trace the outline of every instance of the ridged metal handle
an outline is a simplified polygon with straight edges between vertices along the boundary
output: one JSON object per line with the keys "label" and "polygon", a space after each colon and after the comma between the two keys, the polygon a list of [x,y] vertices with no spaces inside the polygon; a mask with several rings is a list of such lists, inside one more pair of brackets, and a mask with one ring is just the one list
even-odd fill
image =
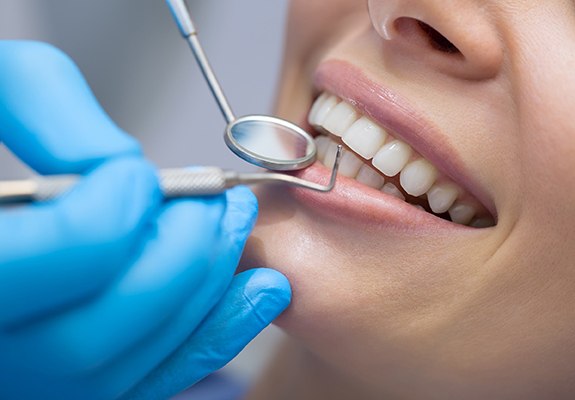
{"label": "ridged metal handle", "polygon": [[[237,174],[212,167],[193,169],[168,169],[159,171],[160,186],[166,198],[176,198],[218,194],[226,190]],[[51,200],[63,194],[75,185],[81,177],[75,175],[60,175],[62,176],[45,177],[22,181],[10,181],[0,182],[0,203],[21,203]]]}
{"label": "ridged metal handle", "polygon": [[166,198],[170,198],[187,197],[201,195],[213,195],[221,193],[227,189],[227,182],[226,173],[222,170],[218,168],[213,168],[203,168],[198,171],[180,169],[164,170],[160,170],[160,180],[163,193]]}
{"label": "ridged metal handle", "polygon": [[65,175],[61,176],[49,177],[43,178],[39,178],[32,180],[36,185],[36,189],[34,193],[31,193],[32,198],[28,201],[45,201],[53,199],[61,195],[66,192],[78,182],[79,177],[74,175]]}

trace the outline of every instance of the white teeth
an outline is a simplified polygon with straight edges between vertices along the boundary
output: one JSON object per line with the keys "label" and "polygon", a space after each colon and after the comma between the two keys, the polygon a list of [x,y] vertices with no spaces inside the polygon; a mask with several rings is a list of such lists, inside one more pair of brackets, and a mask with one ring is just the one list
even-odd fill
{"label": "white teeth", "polygon": [[332,109],[338,105],[339,101],[337,97],[333,96],[328,96],[325,98],[321,98],[315,103],[319,105],[312,116],[310,113],[309,123],[313,126],[321,127],[332,110]]}
{"label": "white teeth", "polygon": [[314,139],[316,143],[317,151],[317,159],[323,162],[325,158],[326,153],[331,141],[330,141],[328,137],[321,135]]}
{"label": "white teeth", "polygon": [[412,151],[411,147],[402,141],[396,140],[387,144],[377,152],[372,162],[375,167],[387,176],[392,177],[398,174],[405,166],[411,157]]}
{"label": "white teeth", "polygon": [[352,106],[345,102],[341,102],[331,110],[322,125],[326,130],[335,135],[340,137],[351,127],[353,123],[357,120],[358,116],[355,110]]}
{"label": "white teeth", "polygon": [[[429,162],[415,153],[408,144],[395,138],[371,119],[358,113],[352,105],[328,93],[323,93],[313,104],[308,117],[309,123],[324,133],[328,132],[335,136],[340,136],[341,140],[333,138],[329,135],[321,135],[315,138],[317,149],[317,159],[330,169],[334,165],[339,143],[344,142],[348,148],[343,150],[339,170],[340,175],[354,179],[363,184],[404,201],[415,203],[426,200],[429,205],[428,210],[420,205],[413,205],[418,209],[432,212],[439,215],[448,212],[453,222],[478,228],[490,227],[495,225],[494,219],[483,212],[484,209],[473,202],[465,202],[457,200],[464,192],[458,185],[439,176],[437,169]],[[396,177],[399,173],[399,183],[386,182],[387,177]],[[421,198],[414,201],[411,196]],[[410,194],[408,199],[404,193]]]}
{"label": "white teeth", "polygon": [[427,161],[423,159],[419,159],[408,164],[402,171],[400,177],[400,183],[404,190],[409,194],[416,197],[423,195],[428,191],[435,182],[438,176],[436,168]]}
{"label": "white teeth", "polygon": [[457,198],[460,191],[458,187],[452,183],[441,183],[433,185],[429,191],[427,192],[427,196],[430,207],[434,213],[441,214],[446,212],[453,204]]}
{"label": "white teeth", "polygon": [[362,117],[353,124],[345,133],[342,140],[355,152],[366,159],[371,159],[384,144],[387,136],[385,130],[366,117]]}
{"label": "white teeth", "polygon": [[362,160],[357,157],[353,152],[344,149],[339,168],[339,173],[344,176],[351,178],[355,178],[361,168],[364,164]]}
{"label": "white teeth", "polygon": [[384,185],[385,181],[383,177],[378,173],[368,166],[364,164],[360,169],[355,179],[359,182],[364,184],[375,189],[380,189]]}
{"label": "white teeth", "polygon": [[317,118],[319,111],[321,108],[323,104],[330,96],[325,92],[321,94],[321,95],[314,103],[308,115],[308,122],[312,125],[317,125]]}
{"label": "white teeth", "polygon": [[461,203],[456,203],[449,209],[449,213],[453,222],[460,224],[465,225],[469,224],[475,215],[476,211],[475,207],[467,204]]}
{"label": "white teeth", "polygon": [[337,156],[338,144],[330,140],[326,152],[324,159],[324,165],[330,168],[335,164],[335,161]]}
{"label": "white teeth", "polygon": [[386,183],[382,188],[381,191],[404,201],[406,200],[405,196],[402,193],[394,184],[390,183]]}

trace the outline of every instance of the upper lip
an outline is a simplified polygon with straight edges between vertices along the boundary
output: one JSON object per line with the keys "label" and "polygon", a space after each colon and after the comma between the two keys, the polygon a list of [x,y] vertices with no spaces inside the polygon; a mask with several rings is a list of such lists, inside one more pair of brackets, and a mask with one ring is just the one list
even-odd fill
{"label": "upper lip", "polygon": [[417,110],[397,93],[371,80],[357,67],[347,62],[339,60],[330,60],[322,63],[317,69],[314,79],[314,83],[317,89],[329,92],[352,104],[362,113],[370,117],[397,138],[406,142],[417,152],[435,166],[446,176],[450,178],[484,205],[495,218],[496,210],[493,201],[469,173],[458,152],[451,144],[447,138]]}

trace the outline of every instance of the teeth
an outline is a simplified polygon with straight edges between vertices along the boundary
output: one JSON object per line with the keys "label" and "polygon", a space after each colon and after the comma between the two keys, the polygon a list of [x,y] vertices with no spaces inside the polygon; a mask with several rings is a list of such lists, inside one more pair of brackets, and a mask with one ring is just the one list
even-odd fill
{"label": "teeth", "polygon": [[383,177],[378,173],[368,166],[364,164],[360,169],[355,179],[359,182],[365,184],[365,185],[375,189],[380,189],[384,185],[385,181]]}
{"label": "teeth", "polygon": [[316,143],[317,151],[317,158],[322,161],[324,160],[329,146],[331,142],[328,137],[321,135],[314,139]]}
{"label": "teeth", "polygon": [[475,215],[476,211],[475,207],[467,204],[461,203],[456,202],[449,210],[450,217],[453,222],[465,225],[469,224]]}
{"label": "teeth", "polygon": [[384,129],[380,127],[366,117],[362,117],[353,124],[345,133],[342,140],[346,144],[355,152],[366,159],[370,159],[374,157],[378,149],[382,147],[385,142],[387,135]]}
{"label": "teeth", "polygon": [[[486,215],[483,208],[457,199],[466,197],[462,188],[440,176],[436,168],[426,160],[414,152],[408,144],[393,137],[383,128],[366,116],[359,115],[353,106],[328,93],[323,93],[313,105],[308,118],[311,125],[341,138],[341,140],[322,135],[315,138],[318,160],[329,168],[334,165],[339,142],[345,143],[349,149],[343,149],[339,170],[340,175],[353,179],[365,185],[402,200],[412,203],[419,203],[423,200],[427,200],[430,210],[437,215],[448,212],[453,222],[478,228],[495,226],[494,218]],[[426,209],[420,205],[414,206],[422,211]],[[385,182],[389,176],[394,182]],[[406,200],[404,192],[410,195]],[[397,185],[401,184],[402,191]],[[425,195],[419,199],[413,199]]]}
{"label": "teeth", "polygon": [[344,149],[339,168],[339,173],[344,176],[351,178],[355,178],[364,164],[362,160],[357,157],[353,152]]}
{"label": "teeth", "polygon": [[459,188],[455,185],[451,183],[439,183],[441,184],[436,184],[427,192],[427,196],[430,207],[434,213],[441,214],[447,212],[453,204],[457,198],[460,192]]}
{"label": "teeth", "polygon": [[334,107],[336,107],[339,102],[336,96],[330,96],[326,95],[325,97],[320,97],[314,106],[317,104],[318,105],[314,113],[309,115],[309,123],[313,126],[319,127],[323,125],[326,119]]}
{"label": "teeth", "polygon": [[330,111],[328,116],[322,124],[324,128],[333,134],[340,137],[351,127],[353,123],[357,120],[358,116],[355,110],[352,106],[345,102],[341,102]]}
{"label": "teeth", "polygon": [[394,184],[390,183],[386,183],[382,188],[381,191],[385,193],[393,196],[404,201],[406,200],[405,196],[402,193]]}
{"label": "teeth", "polygon": [[427,161],[423,159],[419,159],[408,164],[402,171],[400,177],[400,181],[401,185],[408,194],[417,197],[426,193],[430,189],[437,179],[438,175],[436,168]]}
{"label": "teeth", "polygon": [[318,119],[318,114],[320,110],[325,102],[330,96],[330,95],[324,92],[321,95],[314,103],[308,115],[308,122],[312,125],[317,125]]}
{"label": "teeth", "polygon": [[398,140],[394,140],[381,148],[374,157],[373,161],[373,165],[384,174],[387,176],[392,177],[398,174],[406,165],[412,154],[412,150],[410,146],[403,142]]}
{"label": "teeth", "polygon": [[324,165],[325,165],[331,168],[335,163],[337,155],[338,145],[338,144],[332,141],[330,141],[329,145],[328,145],[324,159]]}

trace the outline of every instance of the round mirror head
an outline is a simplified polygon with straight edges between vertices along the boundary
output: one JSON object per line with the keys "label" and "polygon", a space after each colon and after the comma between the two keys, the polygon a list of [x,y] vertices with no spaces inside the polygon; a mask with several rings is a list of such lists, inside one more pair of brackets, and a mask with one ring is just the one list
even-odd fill
{"label": "round mirror head", "polygon": [[281,171],[286,171],[302,169],[312,164],[316,158],[316,146],[312,137],[300,127],[287,121],[275,117],[254,115],[240,118],[228,126],[225,136],[226,144],[236,155],[253,164],[270,170]]}

